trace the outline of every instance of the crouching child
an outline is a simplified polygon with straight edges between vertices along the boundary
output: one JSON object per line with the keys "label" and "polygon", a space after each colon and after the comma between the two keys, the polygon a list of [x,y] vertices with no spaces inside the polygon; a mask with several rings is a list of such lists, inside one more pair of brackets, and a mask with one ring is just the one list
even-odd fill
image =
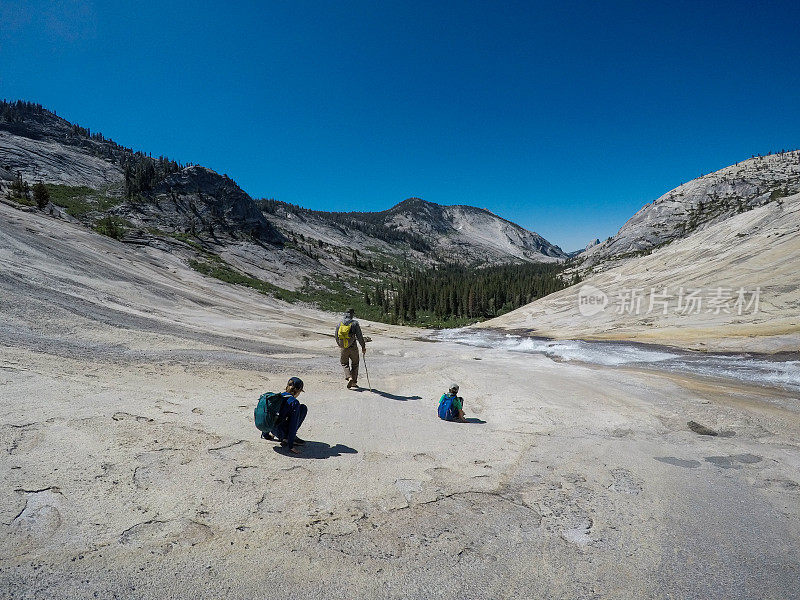
{"label": "crouching child", "polygon": [[465,422],[465,414],[463,408],[463,398],[458,396],[459,386],[453,383],[450,387],[448,392],[440,398],[438,409],[438,414],[439,418],[448,421]]}
{"label": "crouching child", "polygon": [[288,381],[285,391],[279,394],[264,394],[259,400],[254,413],[256,427],[260,430],[262,439],[278,441],[292,453],[299,454],[299,450],[294,447],[302,445],[306,442],[297,436],[297,432],[302,424],[308,412],[307,406],[299,402],[298,397],[303,390],[303,381],[296,377],[291,377]]}

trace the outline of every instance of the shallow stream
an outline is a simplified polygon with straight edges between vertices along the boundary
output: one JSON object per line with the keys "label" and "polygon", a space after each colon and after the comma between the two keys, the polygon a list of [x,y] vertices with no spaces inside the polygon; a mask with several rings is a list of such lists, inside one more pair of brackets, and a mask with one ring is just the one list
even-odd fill
{"label": "shallow stream", "polygon": [[509,351],[544,355],[558,361],[579,362],[614,367],[629,366],[714,377],[728,378],[751,384],[777,387],[800,393],[800,354],[785,354],[774,356],[744,353],[706,353],[638,343],[544,339],[503,333],[489,330],[450,329],[436,332],[432,337],[436,340],[454,342],[484,348],[501,348]]}

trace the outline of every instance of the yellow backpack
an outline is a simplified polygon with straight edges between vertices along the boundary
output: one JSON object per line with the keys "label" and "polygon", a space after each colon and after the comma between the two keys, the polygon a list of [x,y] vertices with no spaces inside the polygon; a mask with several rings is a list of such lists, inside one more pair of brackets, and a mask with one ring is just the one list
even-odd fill
{"label": "yellow backpack", "polygon": [[341,341],[343,348],[348,349],[350,342],[350,330],[352,325],[352,321],[346,325],[342,322],[339,326],[337,334],[338,339]]}

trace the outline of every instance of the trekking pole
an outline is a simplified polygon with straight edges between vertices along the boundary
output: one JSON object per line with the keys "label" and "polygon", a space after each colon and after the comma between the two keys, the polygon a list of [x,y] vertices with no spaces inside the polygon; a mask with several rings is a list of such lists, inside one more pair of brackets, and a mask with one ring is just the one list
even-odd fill
{"label": "trekking pole", "polygon": [[366,357],[365,352],[362,356],[362,357],[364,361],[364,366],[370,392],[372,392],[372,389],[369,376],[368,368],[366,360]]}

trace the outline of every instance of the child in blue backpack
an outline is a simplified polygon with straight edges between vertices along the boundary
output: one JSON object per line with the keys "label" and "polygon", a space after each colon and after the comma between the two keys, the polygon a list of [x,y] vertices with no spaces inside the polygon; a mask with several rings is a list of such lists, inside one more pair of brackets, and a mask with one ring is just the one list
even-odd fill
{"label": "child in blue backpack", "polygon": [[439,402],[438,415],[442,420],[461,422],[466,422],[463,407],[463,399],[457,395],[459,388],[458,384],[454,383],[450,387],[448,393],[442,395]]}
{"label": "child in blue backpack", "polygon": [[274,428],[268,433],[262,433],[262,438],[272,440],[280,440],[282,446],[286,447],[290,452],[297,454],[300,452],[294,445],[302,445],[306,442],[297,436],[297,431],[302,424],[307,414],[307,406],[299,402],[298,397],[303,390],[304,385],[302,379],[292,376],[288,381],[285,392],[281,394],[283,399]]}

